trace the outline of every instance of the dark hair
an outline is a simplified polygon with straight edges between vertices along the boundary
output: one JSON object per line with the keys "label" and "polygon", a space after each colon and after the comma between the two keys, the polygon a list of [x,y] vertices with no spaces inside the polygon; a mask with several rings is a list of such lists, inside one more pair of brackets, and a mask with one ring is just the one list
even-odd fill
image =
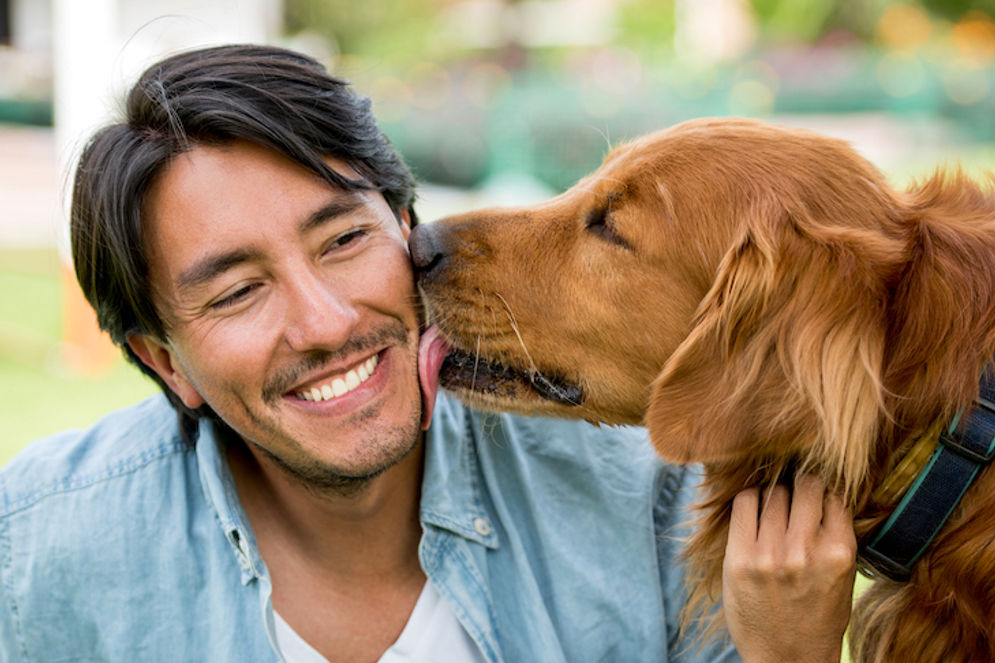
{"label": "dark hair", "polygon": [[[75,271],[83,293],[95,311],[99,324],[131,361],[159,384],[180,415],[182,431],[189,434],[198,416],[214,414],[206,407],[192,413],[154,371],[145,366],[127,345],[127,336],[140,332],[166,341],[168,330],[154,304],[142,238],[145,200],[155,181],[174,157],[199,145],[219,145],[242,139],[269,148],[308,168],[338,188],[380,190],[396,216],[407,209],[414,225],[414,178],[376,122],[369,99],[354,94],[347,82],[330,75],[319,62],[301,54],[271,46],[231,45],[177,54],[147,68],[127,96],[124,120],[101,129],[86,144],[76,170],[71,211],[71,242]],[[325,156],[344,160],[361,177],[357,181],[342,176],[326,165]]]}

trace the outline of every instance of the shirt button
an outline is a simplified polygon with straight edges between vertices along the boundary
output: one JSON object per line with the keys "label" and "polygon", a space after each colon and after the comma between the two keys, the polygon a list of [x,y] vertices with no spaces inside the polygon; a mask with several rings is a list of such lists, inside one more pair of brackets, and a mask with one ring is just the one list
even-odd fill
{"label": "shirt button", "polygon": [[473,525],[476,532],[482,536],[490,536],[492,529],[490,523],[486,519],[478,517],[473,521]]}

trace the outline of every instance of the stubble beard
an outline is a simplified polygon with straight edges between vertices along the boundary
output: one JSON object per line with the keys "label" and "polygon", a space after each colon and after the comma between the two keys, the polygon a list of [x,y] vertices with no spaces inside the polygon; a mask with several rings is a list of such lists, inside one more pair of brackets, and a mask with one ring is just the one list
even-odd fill
{"label": "stubble beard", "polygon": [[[250,442],[255,449],[266,457],[291,480],[318,496],[337,497],[354,497],[362,493],[376,478],[405,459],[417,446],[421,438],[421,408],[417,407],[406,424],[377,432],[372,431],[364,446],[369,452],[356,463],[356,467],[348,470],[312,457],[291,458],[277,455],[265,447]],[[362,419],[376,420],[378,414],[367,414]]]}
{"label": "stubble beard", "polygon": [[[315,494],[333,497],[351,497],[362,493],[371,482],[390,468],[398,464],[415,449],[421,438],[422,401],[420,391],[416,391],[412,396],[414,406],[410,418],[403,424],[379,431],[376,424],[381,415],[380,408],[363,412],[348,422],[348,428],[354,431],[366,428],[370,430],[369,438],[363,442],[364,455],[353,463],[354,467],[349,469],[323,461],[303,451],[297,442],[289,440],[288,447],[300,451],[296,456],[275,454],[268,448],[247,440],[249,444],[292,480]],[[330,361],[334,353],[315,351],[305,354],[299,365],[274,377],[264,389],[263,400],[268,403],[276,403],[299,376]],[[391,342],[408,344],[407,330],[398,322],[384,327],[365,337],[352,340],[339,352],[358,351]],[[271,422],[264,421],[246,406],[245,411],[258,427],[276,436],[281,435]],[[417,354],[414,360],[413,372],[417,376]],[[333,438],[337,432],[331,430],[328,435]]]}

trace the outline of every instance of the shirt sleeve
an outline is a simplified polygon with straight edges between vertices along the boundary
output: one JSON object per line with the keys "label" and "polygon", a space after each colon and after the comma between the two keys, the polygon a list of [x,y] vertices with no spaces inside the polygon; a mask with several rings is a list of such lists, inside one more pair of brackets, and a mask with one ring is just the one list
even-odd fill
{"label": "shirt sleeve", "polygon": [[654,507],[654,521],[657,537],[657,546],[666,619],[668,654],[668,663],[739,663],[741,659],[726,634],[703,642],[700,633],[691,628],[682,633],[680,629],[681,612],[686,602],[688,591],[681,555],[683,544],[689,533],[688,522],[693,515],[693,507],[698,495],[697,487],[702,477],[700,467],[663,465],[658,481],[657,498]]}
{"label": "shirt sleeve", "polygon": [[19,635],[18,612],[12,590],[10,574],[12,570],[11,550],[12,546],[10,535],[6,506],[9,501],[7,497],[4,474],[0,472],[0,663],[11,663],[23,661]]}

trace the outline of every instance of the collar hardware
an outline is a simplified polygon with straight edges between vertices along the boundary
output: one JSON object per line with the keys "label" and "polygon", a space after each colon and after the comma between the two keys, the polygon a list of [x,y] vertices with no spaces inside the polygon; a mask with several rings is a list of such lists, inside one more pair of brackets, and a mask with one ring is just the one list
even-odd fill
{"label": "collar hardware", "polygon": [[[940,435],[939,442],[950,451],[978,465],[988,465],[995,457],[995,444],[988,443],[987,449],[983,444],[979,444],[976,435],[983,435],[986,431],[973,431],[976,436],[969,438],[956,436],[951,432],[945,431]],[[991,404],[985,401],[986,419],[989,421],[979,422],[969,417],[967,425],[977,427],[987,424],[986,428],[995,428],[995,408],[990,408]],[[990,433],[995,436],[995,429]],[[977,400],[975,404],[980,404]]]}

